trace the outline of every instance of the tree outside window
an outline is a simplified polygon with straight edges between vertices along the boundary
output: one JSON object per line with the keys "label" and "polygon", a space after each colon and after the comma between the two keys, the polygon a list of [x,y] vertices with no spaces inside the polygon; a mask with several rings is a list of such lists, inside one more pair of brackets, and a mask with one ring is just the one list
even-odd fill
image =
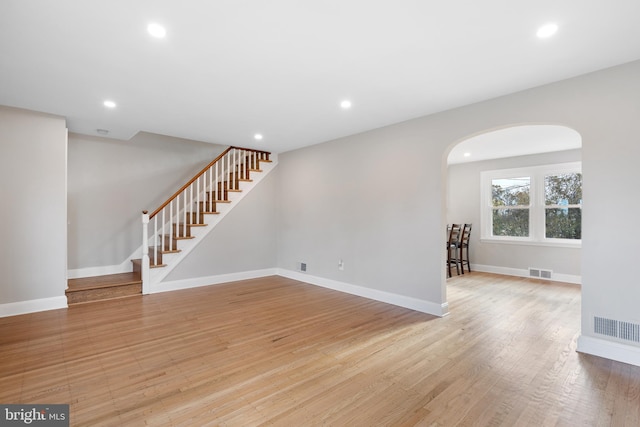
{"label": "tree outside window", "polygon": [[493,213],[492,228],[494,236],[505,236],[524,237],[529,236],[530,188],[530,177],[521,177],[517,178],[504,178],[492,180],[492,199]]}
{"label": "tree outside window", "polygon": [[581,243],[582,195],[582,184],[581,163],[572,163],[482,172],[482,193],[481,238],[490,240],[509,241],[524,243],[575,246]]}
{"label": "tree outside window", "polygon": [[545,176],[545,238],[581,239],[582,188],[582,173],[564,173]]}

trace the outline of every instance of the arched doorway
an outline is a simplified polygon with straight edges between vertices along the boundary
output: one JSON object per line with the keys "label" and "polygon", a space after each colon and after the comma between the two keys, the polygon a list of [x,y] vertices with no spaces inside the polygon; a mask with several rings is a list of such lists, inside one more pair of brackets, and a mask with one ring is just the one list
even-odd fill
{"label": "arched doorway", "polygon": [[[581,138],[579,133],[567,126],[529,124],[511,126],[479,133],[454,143],[447,156],[445,219],[447,223],[472,223],[474,227],[470,247],[472,270],[525,277],[538,277],[573,283],[581,283],[581,245],[579,234],[563,235],[562,231],[551,232],[552,221],[563,216],[581,219],[581,192],[578,201],[552,192],[552,176],[567,181],[567,175],[553,171],[578,170],[581,178],[581,169],[576,169],[576,165],[581,165]],[[504,183],[503,195],[519,196],[527,202],[504,202],[521,204],[502,208],[492,207],[492,191]],[[525,182],[525,191],[518,190],[516,185],[509,186],[509,182]],[[507,221],[499,227],[495,221],[499,212]],[[518,218],[525,218],[521,224],[511,224]],[[503,181],[491,178],[491,173],[496,177],[504,177]],[[521,181],[514,181],[520,178],[527,178]]]}

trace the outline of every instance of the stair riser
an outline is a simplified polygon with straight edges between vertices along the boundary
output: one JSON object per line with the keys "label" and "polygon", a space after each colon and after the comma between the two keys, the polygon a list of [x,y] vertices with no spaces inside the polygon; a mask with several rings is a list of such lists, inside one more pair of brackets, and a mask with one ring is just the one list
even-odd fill
{"label": "stair riser", "polygon": [[[214,213],[218,213],[216,205],[216,202],[201,201],[203,202],[199,202],[198,208],[201,212]],[[200,213],[201,219],[202,217],[200,224],[204,224],[205,223],[204,218],[204,213]]]}
{"label": "stair riser", "polygon": [[208,191],[206,192],[207,196],[205,200],[210,201],[210,200],[214,202],[222,200],[228,200],[228,191],[225,189],[220,189],[217,191]]}
{"label": "stair riser", "polygon": [[109,288],[91,289],[67,293],[67,300],[69,305],[90,302],[137,295],[142,295],[142,284],[131,284],[129,285],[125,285]]}
{"label": "stair riser", "polygon": [[[153,265],[161,265],[163,262],[162,253],[158,251],[155,255],[154,250],[154,248],[150,246],[148,256],[149,256],[150,264]],[[157,259],[156,261],[155,257],[157,255]]]}
{"label": "stair riser", "polygon": [[[179,237],[190,237],[192,236],[191,231],[191,227],[188,223],[185,228],[185,226],[181,224],[179,226],[176,224],[172,224],[172,231],[174,238]],[[169,247],[168,246],[168,237],[169,236],[165,237],[165,248]],[[172,248],[175,249],[177,248]]]}

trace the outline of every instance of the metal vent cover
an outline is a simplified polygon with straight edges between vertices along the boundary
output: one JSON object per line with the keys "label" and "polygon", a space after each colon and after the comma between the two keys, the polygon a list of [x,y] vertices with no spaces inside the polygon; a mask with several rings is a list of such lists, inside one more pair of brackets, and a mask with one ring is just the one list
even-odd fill
{"label": "metal vent cover", "polygon": [[552,274],[552,270],[537,268],[529,267],[529,277],[535,278],[550,279],[551,279]]}
{"label": "metal vent cover", "polygon": [[594,316],[594,332],[603,335],[618,338],[629,341],[640,343],[640,324],[638,324],[600,317]]}
{"label": "metal vent cover", "polygon": [[619,322],[619,337],[626,340],[635,342],[640,343],[640,325],[627,322]]}

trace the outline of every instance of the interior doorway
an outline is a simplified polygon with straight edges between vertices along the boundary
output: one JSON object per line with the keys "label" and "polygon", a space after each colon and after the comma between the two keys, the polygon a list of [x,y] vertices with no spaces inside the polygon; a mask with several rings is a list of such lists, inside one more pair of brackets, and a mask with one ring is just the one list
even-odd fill
{"label": "interior doorway", "polygon": [[[560,238],[553,238],[553,234],[548,231],[552,215],[568,213],[581,219],[581,193],[578,205],[568,205],[569,201],[552,194],[544,171],[546,167],[557,165],[581,165],[581,153],[582,141],[579,133],[567,126],[529,124],[510,126],[479,133],[456,143],[447,155],[445,220],[447,224],[474,224],[469,246],[471,270],[525,277],[534,277],[572,283],[581,283],[581,239],[570,239],[560,234]],[[519,194],[527,202],[512,202],[519,205],[500,208],[490,206],[494,199],[492,194],[498,181],[483,182],[483,176],[490,171],[513,171],[513,178],[528,175],[537,168],[543,171],[536,179],[536,188],[527,188],[529,200]],[[504,213],[515,217],[514,211],[529,221],[538,221],[513,238],[509,238],[514,231],[505,226],[496,233],[496,212]],[[506,197],[511,188],[505,185]],[[531,235],[532,229],[537,230],[535,236]],[[566,208],[557,204],[567,203]]]}

